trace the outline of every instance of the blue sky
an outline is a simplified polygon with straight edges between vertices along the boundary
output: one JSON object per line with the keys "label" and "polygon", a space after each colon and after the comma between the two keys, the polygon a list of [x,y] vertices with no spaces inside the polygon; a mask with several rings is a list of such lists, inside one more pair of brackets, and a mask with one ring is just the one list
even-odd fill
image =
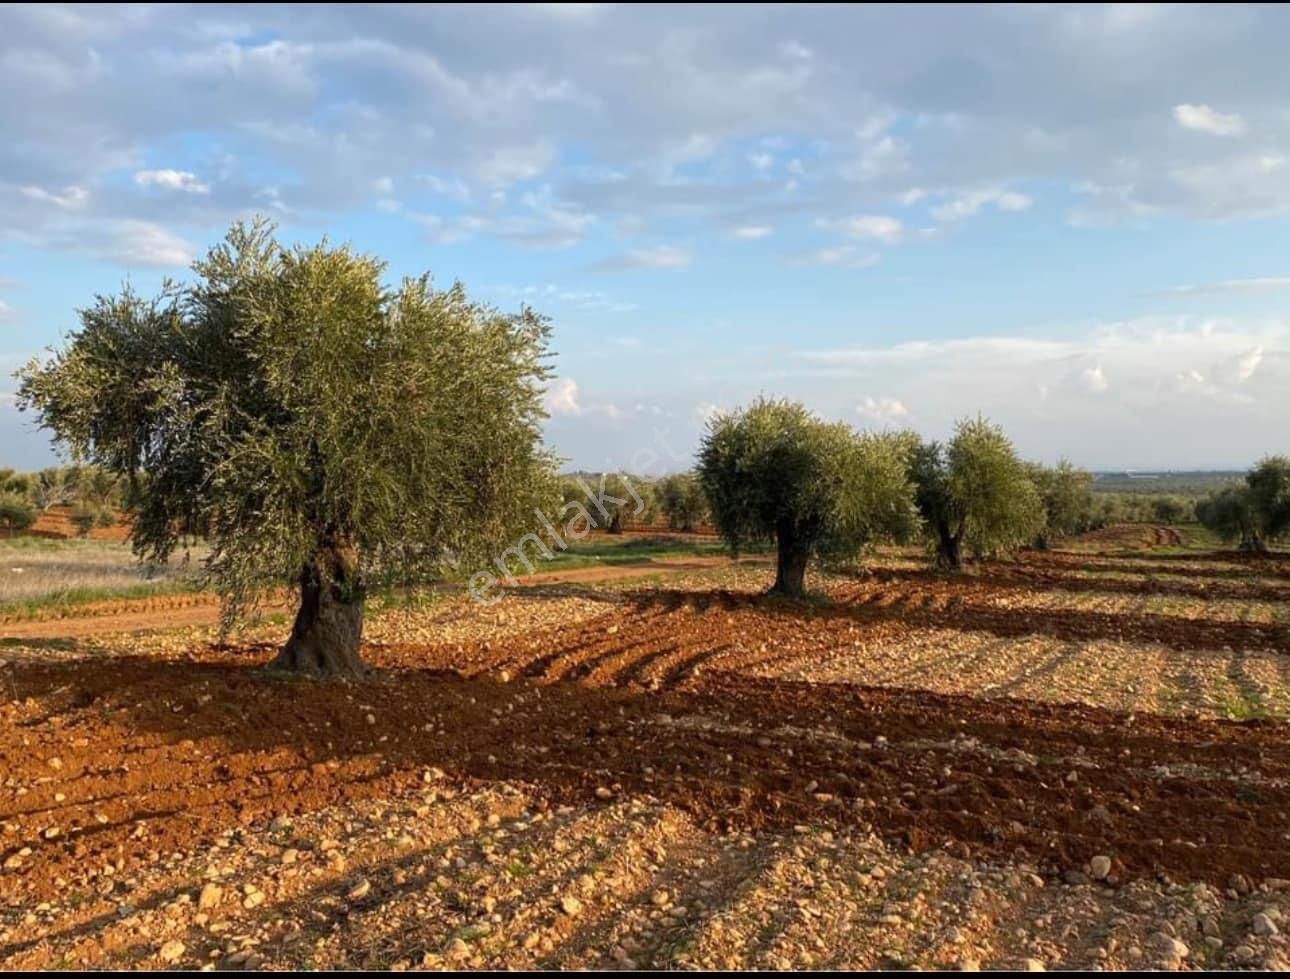
{"label": "blue sky", "polygon": [[[2,6],[0,19],[0,365],[5,375],[76,326],[75,308],[129,280],[144,291],[177,276],[238,217],[268,213],[289,240],[331,236],[388,259],[392,276],[426,270],[504,308],[527,302],[553,319],[557,377],[548,394],[547,441],[575,467],[686,468],[708,415],[765,394],[798,397],[829,418],[944,436],[957,418],[982,412],[1004,425],[1027,456],[1099,467],[1242,467],[1265,452],[1290,450],[1290,127],[1290,8],[1233,6],[639,7],[542,4],[524,7]],[[0,462],[31,468],[53,460],[46,438],[13,408],[12,381],[0,381]]]}

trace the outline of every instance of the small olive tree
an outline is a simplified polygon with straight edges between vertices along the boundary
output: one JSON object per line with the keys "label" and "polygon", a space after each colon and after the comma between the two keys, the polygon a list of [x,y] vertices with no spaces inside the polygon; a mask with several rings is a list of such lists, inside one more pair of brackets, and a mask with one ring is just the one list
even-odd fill
{"label": "small olive tree", "polygon": [[825,423],[799,403],[761,399],[745,410],[717,416],[710,422],[699,451],[698,475],[719,532],[736,552],[745,545],[774,540],[777,552],[777,571],[772,593],[793,597],[805,596],[805,571],[812,557],[830,561],[853,558],[868,542],[883,538],[904,539],[917,525],[902,452],[896,441],[888,436],[858,434],[844,423]]}
{"label": "small olive tree", "polygon": [[562,476],[559,482],[559,492],[565,505],[576,502],[589,508],[587,512],[592,527],[600,527],[610,534],[621,534],[629,521],[647,524],[652,523],[658,512],[656,491],[653,484],[646,479],[621,473],[611,472],[590,474],[584,473]]}
{"label": "small olive tree", "polygon": [[937,567],[950,571],[961,571],[965,543],[975,555],[991,555],[1032,542],[1044,524],[1044,508],[1039,493],[1003,430],[982,418],[958,422],[953,438],[946,444],[920,441],[909,454],[910,478],[915,488],[915,498],[933,546]]}
{"label": "small olive tree", "polygon": [[18,493],[10,491],[2,491],[0,495],[0,527],[6,532],[6,536],[11,536],[16,533],[28,529],[35,523],[37,516],[36,510],[26,497]]}
{"label": "small olive tree", "polygon": [[1173,524],[1181,522],[1188,516],[1188,503],[1180,497],[1167,495],[1162,495],[1151,499],[1151,514],[1153,519],[1163,524]]}
{"label": "small olive tree", "polygon": [[1036,463],[1027,464],[1027,474],[1037,490],[1043,510],[1043,523],[1034,540],[1036,548],[1046,549],[1052,540],[1081,532],[1089,528],[1092,518],[1093,503],[1091,490],[1093,478],[1089,472],[1073,467],[1067,459],[1061,459],[1056,465],[1051,467]]}
{"label": "small olive tree", "polygon": [[1290,456],[1268,456],[1255,465],[1245,476],[1252,506],[1257,516],[1263,541],[1268,542],[1278,541],[1290,535]]}
{"label": "small olive tree", "polygon": [[169,283],[159,298],[147,301],[129,291],[95,300],[63,350],[22,370],[19,401],[75,455],[129,481],[135,551],[143,558],[164,562],[189,528],[209,534],[208,578],[225,597],[225,623],[230,624],[268,583],[293,581],[301,598],[291,634],[273,665],[314,674],[359,674],[364,597],[372,582],[415,578],[488,558],[524,530],[553,481],[553,462],[540,443],[548,326],[530,309],[511,315],[471,302],[460,285],[437,291],[427,275],[387,287],[382,263],[342,246],[281,246],[268,223],[239,224],[194,267],[195,281],[183,287]]}
{"label": "small olive tree", "polygon": [[1290,458],[1283,456],[1270,456],[1263,459],[1246,474],[1244,485],[1228,487],[1197,504],[1196,515],[1201,524],[1229,542],[1237,542],[1240,549],[1254,553],[1266,553],[1269,543],[1290,536]]}
{"label": "small olive tree", "polygon": [[1252,504],[1248,487],[1243,485],[1226,487],[1196,504],[1196,515],[1200,524],[1217,535],[1224,542],[1237,544],[1240,550],[1255,553],[1266,552],[1266,545]]}
{"label": "small olive tree", "polygon": [[69,504],[75,497],[75,483],[69,477],[70,468],[50,467],[37,474],[32,490],[33,501],[40,510],[47,510],[52,506]]}
{"label": "small olive tree", "polygon": [[669,529],[690,532],[710,520],[708,502],[699,479],[693,472],[668,475],[656,484],[659,507],[668,519]]}

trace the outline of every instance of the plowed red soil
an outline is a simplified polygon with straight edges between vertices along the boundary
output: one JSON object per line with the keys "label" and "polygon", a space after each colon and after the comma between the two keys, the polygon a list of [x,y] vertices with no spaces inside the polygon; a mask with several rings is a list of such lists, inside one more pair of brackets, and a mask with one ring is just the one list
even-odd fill
{"label": "plowed red soil", "polygon": [[[23,533],[27,535],[52,539],[69,539],[82,536],[72,520],[73,507],[69,505],[57,505],[41,512],[30,529]],[[126,515],[118,513],[114,524],[109,527],[93,527],[87,535],[89,539],[105,541],[123,541],[128,539],[130,531],[129,519]]]}
{"label": "plowed red soil", "polygon": [[1184,536],[1177,528],[1166,526],[1155,526],[1136,524],[1117,524],[1082,534],[1064,541],[1064,546],[1077,548],[1091,546],[1103,549],[1111,548],[1142,549],[1181,546],[1184,542]]}
{"label": "plowed red soil", "polygon": [[[518,785],[538,812],[594,811],[635,799],[677,810],[704,830],[798,838],[805,827],[874,834],[903,852],[942,852],[977,865],[1033,866],[1050,879],[1064,879],[1101,853],[1112,857],[1111,888],[1168,878],[1248,891],[1261,881],[1272,891],[1290,879],[1290,723],[1265,720],[1238,722],[1127,713],[1095,707],[784,679],[794,661],[822,652],[851,655],[929,628],[1080,640],[1108,638],[1161,650],[1253,649],[1290,654],[1290,634],[1278,624],[1078,608],[1010,607],[999,598],[1036,589],[1081,589],[1080,564],[1142,575],[1140,564],[1173,565],[1161,555],[1128,558],[1069,554],[1032,556],[957,579],[892,569],[832,584],[828,602],[790,603],[700,580],[625,590],[591,588],[587,582],[661,570],[658,565],[565,572],[524,589],[525,600],[579,618],[535,617],[543,626],[464,633],[463,641],[368,643],[373,675],[362,683],[320,683],[284,678],[259,669],[274,653],[273,643],[220,647],[198,643],[163,656],[84,651],[63,632],[0,651],[0,904],[9,909],[31,908],[102,880],[144,879],[171,854],[201,854],[237,826],[264,830],[276,817],[399,803],[436,778],[468,791]],[[1229,596],[1267,602],[1284,571],[1268,563],[1254,580],[1216,577]],[[46,963],[37,937],[0,941],[0,961]],[[94,935],[130,912],[117,910],[75,928]],[[687,570],[718,572],[721,559],[686,559]],[[463,601],[453,616],[494,615]],[[1225,557],[1191,558],[1221,573]],[[1125,579],[1122,594],[1138,594],[1138,579]]]}
{"label": "plowed red soil", "polygon": [[[916,849],[946,846],[958,854],[1023,855],[1052,873],[1081,863],[1096,853],[1115,853],[1121,874],[1165,874],[1225,883],[1234,875],[1290,877],[1290,730],[1283,724],[1198,722],[1118,715],[1099,710],[749,678],[722,669],[650,693],[635,685],[538,684],[393,665],[406,657],[377,651],[387,671],[367,687],[282,681],[254,668],[263,651],[247,651],[239,663],[211,655],[191,664],[122,658],[110,670],[85,662],[19,665],[12,680],[26,700],[7,708],[0,749],[0,770],[25,794],[5,797],[0,819],[18,829],[6,837],[0,862],[28,846],[30,872],[4,882],[41,899],[57,890],[57,880],[125,854],[126,871],[149,850],[165,852],[191,846],[219,828],[397,791],[415,782],[430,764],[466,780],[515,780],[536,785],[552,803],[592,802],[598,788],[657,796],[718,827],[779,827],[808,822],[867,827]],[[62,831],[50,841],[41,832],[51,824]]]}

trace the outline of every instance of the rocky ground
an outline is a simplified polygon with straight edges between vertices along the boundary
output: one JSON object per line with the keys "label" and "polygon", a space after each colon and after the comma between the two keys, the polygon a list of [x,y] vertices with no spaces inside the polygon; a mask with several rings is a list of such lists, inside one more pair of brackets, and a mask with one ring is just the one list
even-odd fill
{"label": "rocky ground", "polygon": [[[1290,571],[1278,562],[1244,563],[1228,555],[1121,554],[1107,544],[993,566],[950,583],[897,561],[861,575],[819,581],[830,597],[800,606],[763,599],[764,566],[692,568],[657,580],[536,582],[485,608],[457,596],[375,615],[366,654],[378,671],[364,684],[290,682],[259,671],[282,627],[269,622],[221,646],[204,626],[148,632],[10,638],[0,645],[0,963],[8,968],[982,968],[1283,968],[1290,911],[1290,771],[1285,628],[1275,616],[1241,616],[1290,588]],[[1176,612],[1148,610],[1152,579],[1183,584]]]}

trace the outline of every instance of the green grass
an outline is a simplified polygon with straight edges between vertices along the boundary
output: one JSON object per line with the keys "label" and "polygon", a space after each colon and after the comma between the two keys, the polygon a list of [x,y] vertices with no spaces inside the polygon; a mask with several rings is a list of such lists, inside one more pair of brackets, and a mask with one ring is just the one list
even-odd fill
{"label": "green grass", "polygon": [[[167,567],[147,567],[138,563],[127,543],[21,537],[0,541],[0,616],[16,620],[56,615],[92,603],[198,591],[194,565],[178,561]],[[674,558],[719,556],[728,553],[723,544],[713,539],[688,539],[668,536],[620,537],[598,536],[590,540],[573,543],[550,560],[534,560],[535,572],[567,571],[581,568],[627,566]],[[443,599],[433,588],[394,586],[372,590],[373,611],[395,609],[424,611]],[[752,549],[748,553],[763,553],[766,549]],[[513,570],[526,573],[522,566]]]}
{"label": "green grass", "polygon": [[0,542],[0,615],[15,618],[29,617],[92,602],[193,591],[196,587],[195,565],[182,560],[182,553],[168,566],[150,566],[139,563],[127,543],[87,540],[59,540],[20,536]]}
{"label": "green grass", "polygon": [[4,601],[0,601],[0,614],[13,621],[46,616],[63,611],[73,611],[78,607],[102,601],[133,599],[172,594],[190,593],[197,590],[195,584],[177,581],[159,581],[150,583],[104,587],[75,586],[25,598]]}
{"label": "green grass", "polygon": [[[555,557],[550,560],[541,559],[534,562],[534,569],[539,572],[572,570],[578,568],[637,564],[659,559],[704,556],[719,556],[729,552],[723,543],[712,539],[690,540],[659,536],[619,539],[598,539],[571,544],[564,550],[555,552]],[[523,572],[528,570],[520,567],[512,569]]]}

